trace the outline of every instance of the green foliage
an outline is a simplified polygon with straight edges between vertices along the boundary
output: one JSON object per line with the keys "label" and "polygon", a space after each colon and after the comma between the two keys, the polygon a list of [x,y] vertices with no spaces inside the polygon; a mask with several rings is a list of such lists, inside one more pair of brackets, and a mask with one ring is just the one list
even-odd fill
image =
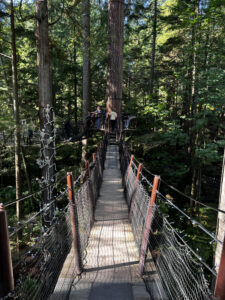
{"label": "green foliage", "polygon": [[222,158],[219,154],[218,156],[218,145],[214,143],[209,143],[205,145],[205,148],[197,148],[196,151],[196,158],[200,159],[204,164],[204,165],[211,164],[218,161],[218,160],[222,160]]}

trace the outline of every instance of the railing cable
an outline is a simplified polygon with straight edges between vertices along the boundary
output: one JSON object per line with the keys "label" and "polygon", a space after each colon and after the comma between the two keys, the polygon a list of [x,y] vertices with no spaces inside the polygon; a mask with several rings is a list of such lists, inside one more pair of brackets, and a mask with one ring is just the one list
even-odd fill
{"label": "railing cable", "polygon": [[[168,187],[176,192],[182,196],[190,200],[195,202],[196,203],[212,210],[218,212],[225,214],[225,211],[218,208],[215,208],[202,202],[187,195],[173,186],[168,183],[163,179],[161,177],[161,182],[168,186]],[[142,166],[142,170],[146,170],[145,171],[152,176],[156,176],[157,175],[153,173],[149,170],[143,165]],[[142,163],[136,159],[136,157],[134,157],[134,159],[138,164]],[[137,165],[133,162],[135,169],[138,169]]]}
{"label": "railing cable", "polygon": [[4,208],[6,208],[18,202],[25,200],[34,196],[35,195],[40,193],[44,191],[50,187],[55,185],[56,184],[60,182],[67,177],[64,176],[63,177],[58,180],[58,181],[48,185],[41,189],[28,195],[18,199],[12,201],[4,205]]}
{"label": "railing cable", "polygon": [[194,219],[193,219],[177,206],[171,202],[171,201],[158,191],[157,190],[157,195],[162,199],[166,200],[168,204],[169,205],[177,210],[183,215],[190,221],[191,221],[192,225],[196,225],[209,236],[215,241],[221,244],[223,244],[223,242],[217,239],[214,234],[209,231],[202,225],[197,221]]}

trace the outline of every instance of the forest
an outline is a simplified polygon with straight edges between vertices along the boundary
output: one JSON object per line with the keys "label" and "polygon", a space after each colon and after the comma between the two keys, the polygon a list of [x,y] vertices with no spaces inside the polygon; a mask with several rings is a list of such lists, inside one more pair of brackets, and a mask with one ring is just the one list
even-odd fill
{"label": "forest", "polygon": [[[151,178],[151,173],[160,175],[167,185],[162,185],[162,190],[170,200],[216,235],[219,230],[217,211],[210,211],[207,206],[225,209],[225,196],[222,191],[225,137],[225,36],[225,5],[223,0],[125,0],[121,16],[116,19],[115,28],[110,31],[109,24],[108,2],[93,0],[1,0],[0,6],[0,203],[6,205],[16,200],[31,194],[47,185],[55,183],[54,190],[59,191],[66,185],[65,181],[57,183],[56,174],[58,178],[73,170],[78,177],[84,166],[84,160],[89,159],[101,140],[102,133],[94,128],[89,131],[87,127],[87,115],[100,105],[102,111],[108,110],[108,98],[120,101],[113,107],[119,110],[119,119],[127,114],[136,116],[136,124],[124,133],[129,150],[146,168],[146,177]],[[184,219],[162,204],[162,209],[168,214],[178,230],[186,230],[187,240],[201,255],[210,266],[215,266],[214,258],[215,244],[210,244],[206,251],[205,246],[210,243],[210,239],[203,237],[197,230],[193,237],[193,228]],[[20,222],[26,222],[56,191],[50,191],[33,195],[32,200],[19,201],[8,209],[8,222],[12,229]],[[26,247],[41,231],[41,222],[33,229],[28,229],[22,238],[19,233],[11,243],[13,259],[17,260]],[[116,65],[115,78],[122,83],[118,95],[110,96],[109,72],[111,63]],[[110,33],[113,37],[113,30],[121,37],[118,61],[109,60],[109,52],[115,45],[109,43]],[[170,185],[189,197],[188,198],[171,190]],[[45,220],[46,226],[53,213],[51,210]],[[62,198],[57,205],[62,208],[66,200]],[[198,202],[205,203],[206,207],[199,206]]]}

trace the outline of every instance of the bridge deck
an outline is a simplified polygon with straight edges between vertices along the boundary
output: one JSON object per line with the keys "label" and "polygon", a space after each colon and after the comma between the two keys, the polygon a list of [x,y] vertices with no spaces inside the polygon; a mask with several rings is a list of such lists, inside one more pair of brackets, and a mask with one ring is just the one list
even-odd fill
{"label": "bridge deck", "polygon": [[119,167],[118,146],[109,144],[106,158],[103,182],[95,212],[95,222],[91,231],[84,268],[81,278],[76,278],[72,287],[69,299],[83,299],[97,300],[106,299],[108,300],[113,299],[123,300],[130,299],[150,299],[149,295],[146,291],[143,280],[138,275],[138,260],[139,258],[132,231],[128,218],[128,209],[124,198],[121,180],[121,175]]}

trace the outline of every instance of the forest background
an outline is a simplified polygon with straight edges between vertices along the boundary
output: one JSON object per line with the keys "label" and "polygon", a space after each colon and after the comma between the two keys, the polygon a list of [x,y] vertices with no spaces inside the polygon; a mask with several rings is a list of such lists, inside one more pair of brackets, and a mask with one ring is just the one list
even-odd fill
{"label": "forest background", "polygon": [[[225,52],[224,54],[225,8],[223,0],[194,0],[140,1],[125,1],[124,16],[123,85],[122,107],[124,112],[137,115],[138,125],[136,132],[126,135],[131,151],[153,172],[162,176],[165,180],[190,196],[216,207],[218,206],[223,151],[225,143],[224,132]],[[66,0],[62,1],[55,0],[48,3],[49,31],[50,55],[53,98],[53,104],[56,116],[55,124],[60,132],[68,118],[76,125],[83,120],[83,23],[82,19],[83,7],[81,1]],[[9,1],[1,1],[0,6],[0,124],[1,139],[0,178],[1,185],[0,196],[3,203],[14,199],[16,195],[15,180],[13,133],[15,123],[12,92],[11,40],[12,32],[9,19],[10,11]],[[35,8],[33,1],[23,1],[23,6],[16,0],[14,4],[15,16],[15,29],[18,76],[18,101],[20,109],[21,134],[22,132],[22,119],[31,124],[38,137],[38,87],[37,54],[35,34],[35,20],[25,16],[33,16]],[[89,47],[90,59],[90,84],[89,88],[91,111],[98,105],[105,106],[108,57],[108,46],[107,27],[108,7],[105,1],[91,1]],[[22,171],[23,185],[22,195],[38,188],[36,177],[40,177],[40,171],[36,162],[39,157],[39,145],[22,145],[24,162]],[[82,144],[61,142],[57,144],[56,158],[57,170],[64,172],[75,167],[79,170],[82,153]],[[216,214],[211,214],[205,209],[200,209],[191,202],[180,201],[170,192],[171,198],[211,229],[216,230]],[[25,203],[22,214],[25,215],[37,208],[39,199],[31,203]],[[90,147],[96,147],[96,136],[90,143]],[[212,260],[211,252],[205,254],[207,259]],[[12,217],[14,221],[14,211]]]}

